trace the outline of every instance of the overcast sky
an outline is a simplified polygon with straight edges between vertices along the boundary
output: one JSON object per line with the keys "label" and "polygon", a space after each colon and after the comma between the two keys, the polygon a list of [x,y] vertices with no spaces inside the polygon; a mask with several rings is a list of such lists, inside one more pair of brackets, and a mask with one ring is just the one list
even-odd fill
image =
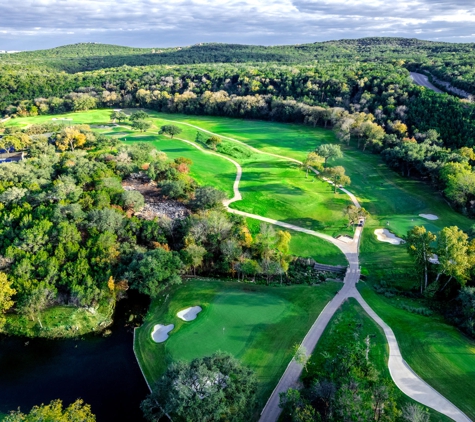
{"label": "overcast sky", "polygon": [[78,42],[98,42],[132,46],[153,47],[183,46],[203,42],[226,42],[269,45],[303,43],[336,39],[372,36],[397,36],[456,42],[475,42],[475,0],[293,0],[94,0],[0,0],[0,50],[28,50],[46,48]]}

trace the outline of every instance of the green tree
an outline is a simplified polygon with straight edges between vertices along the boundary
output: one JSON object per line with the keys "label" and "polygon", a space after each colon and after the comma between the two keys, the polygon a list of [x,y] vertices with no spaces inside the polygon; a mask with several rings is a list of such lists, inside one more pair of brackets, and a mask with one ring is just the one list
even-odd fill
{"label": "green tree", "polygon": [[344,167],[340,166],[335,167],[327,168],[323,171],[322,175],[332,182],[334,190],[335,194],[338,188],[338,187],[342,187],[350,184],[351,180],[345,173]]}
{"label": "green tree", "polygon": [[159,187],[161,188],[161,193],[165,196],[171,199],[183,199],[187,197],[187,187],[186,183],[182,180],[165,180],[159,183]]}
{"label": "green tree", "polygon": [[124,208],[129,210],[138,211],[144,207],[145,201],[143,195],[139,191],[134,190],[130,191],[124,191],[121,195],[121,203],[123,204]]}
{"label": "green tree", "polygon": [[316,422],[322,420],[317,414],[314,408],[309,404],[307,399],[298,390],[290,388],[285,392],[280,394],[280,401],[279,405],[283,410],[284,417],[293,422]]}
{"label": "green tree", "polygon": [[345,208],[344,213],[348,218],[348,226],[351,225],[354,227],[354,225],[359,223],[360,219],[364,219],[368,218],[370,214],[369,213],[365,208],[359,207],[356,206],[352,204]]}
{"label": "green tree", "polygon": [[410,230],[405,238],[407,251],[414,261],[417,270],[421,272],[422,276],[421,281],[421,294],[428,287],[428,272],[429,260],[432,256],[434,251],[432,244],[436,239],[436,236],[429,231],[428,232],[424,226],[416,226]]}
{"label": "green tree", "polygon": [[255,400],[257,388],[257,381],[253,372],[239,363],[235,358],[228,354],[222,352],[218,352],[208,357],[194,359],[191,363],[179,362],[172,363],[153,388],[153,392],[142,402],[141,407],[147,420],[156,421],[167,414],[175,421],[180,422],[223,421],[238,422],[249,418],[255,406]]}
{"label": "green tree", "polygon": [[226,197],[225,193],[213,187],[209,186],[204,186],[196,189],[194,198],[190,202],[191,207],[195,210],[205,210],[214,208],[222,204],[223,201]]}
{"label": "green tree", "polygon": [[324,168],[328,167],[327,166],[327,162],[334,159],[341,158],[343,155],[342,151],[340,146],[336,144],[322,144],[317,147],[315,151],[318,155],[324,159]]}
{"label": "green tree", "polygon": [[136,289],[140,292],[148,295],[152,297],[156,297],[163,290],[170,285],[180,284],[181,280],[179,273],[182,267],[182,263],[177,253],[158,248],[135,256],[127,271],[124,276],[129,282],[132,288]]}
{"label": "green tree", "polygon": [[193,269],[193,274],[196,275],[196,268],[202,265],[203,259],[207,252],[205,248],[202,246],[191,243],[186,247],[183,251],[187,259],[186,259],[190,264]]}
{"label": "green tree", "polygon": [[303,159],[302,166],[306,172],[306,178],[308,178],[308,176],[309,170],[314,169],[318,171],[320,171],[322,167],[321,164],[323,158],[318,155],[318,154],[314,152],[310,152],[310,154],[309,152],[304,160]]}
{"label": "green tree", "polygon": [[12,296],[16,295],[16,290],[11,287],[11,282],[9,282],[6,274],[1,272],[0,273],[0,333],[5,325],[6,319],[4,315],[13,305],[14,303],[12,300]]}
{"label": "green tree", "polygon": [[300,364],[307,372],[307,366],[308,362],[311,357],[308,353],[306,349],[303,345],[295,344],[294,347],[294,354],[293,359],[296,363]]}
{"label": "green tree", "polygon": [[148,114],[144,111],[143,110],[139,110],[133,113],[129,116],[129,120],[133,122],[136,121],[144,120],[148,118]]}
{"label": "green tree", "polygon": [[221,138],[215,135],[212,136],[206,140],[206,143],[211,149],[216,150],[218,145],[220,145],[222,142]]}
{"label": "green tree", "polygon": [[167,134],[173,139],[174,136],[180,134],[182,131],[182,129],[175,125],[162,125],[160,129],[159,134]]}
{"label": "green tree", "polygon": [[123,121],[127,120],[128,118],[127,114],[121,111],[113,111],[111,114],[111,120],[115,121],[116,120],[120,123]]}
{"label": "green tree", "polygon": [[80,94],[79,96],[73,99],[73,110],[76,111],[86,111],[90,109],[95,109],[97,105],[97,99],[88,94]]}
{"label": "green tree", "polygon": [[96,422],[96,417],[91,411],[90,405],[84,403],[80,398],[63,410],[63,405],[60,399],[51,401],[48,405],[34,406],[28,414],[24,414],[20,410],[16,411],[12,411],[9,415],[5,417],[4,422]]}
{"label": "green tree", "polygon": [[152,124],[151,122],[144,120],[134,120],[132,124],[132,128],[139,131],[144,132],[151,128]]}
{"label": "green tree", "polygon": [[475,257],[473,253],[473,240],[471,246],[468,240],[468,235],[455,226],[443,228],[437,238],[437,243],[436,252],[439,262],[438,269],[437,282],[442,274],[448,276],[448,279],[441,290],[445,289],[452,279],[455,279],[459,285],[463,286],[469,278],[470,272],[475,263]]}

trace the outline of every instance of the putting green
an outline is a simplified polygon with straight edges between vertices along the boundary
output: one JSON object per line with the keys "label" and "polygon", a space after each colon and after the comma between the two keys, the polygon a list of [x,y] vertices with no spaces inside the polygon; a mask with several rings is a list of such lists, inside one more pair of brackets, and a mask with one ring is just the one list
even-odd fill
{"label": "putting green", "polygon": [[239,358],[247,351],[247,347],[267,324],[267,326],[277,323],[291,308],[291,304],[282,298],[262,293],[239,291],[232,291],[219,293],[206,309],[199,315],[195,321],[190,322],[181,328],[178,332],[171,336],[166,344],[166,350],[174,360],[185,360],[190,361],[195,358],[209,355],[218,350],[226,351]]}

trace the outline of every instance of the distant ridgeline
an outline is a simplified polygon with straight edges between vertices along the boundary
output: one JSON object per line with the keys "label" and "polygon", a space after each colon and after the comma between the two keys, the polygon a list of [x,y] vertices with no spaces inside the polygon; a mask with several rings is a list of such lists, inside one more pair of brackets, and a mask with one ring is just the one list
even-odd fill
{"label": "distant ridgeline", "polygon": [[384,62],[403,61],[412,69],[426,69],[437,77],[450,83],[454,86],[471,93],[475,93],[475,69],[473,65],[475,57],[475,43],[458,44],[401,38],[365,38],[353,40],[343,40],[306,44],[278,46],[263,46],[213,43],[207,43],[184,47],[166,48],[136,48],[94,43],[82,43],[45,50],[41,50],[4,55],[0,57],[0,64],[18,64],[27,65],[32,68],[39,67],[46,67],[71,73],[122,66],[138,66],[209,63],[260,63],[264,62],[291,63],[313,63],[317,61],[335,60],[358,61],[379,61]]}

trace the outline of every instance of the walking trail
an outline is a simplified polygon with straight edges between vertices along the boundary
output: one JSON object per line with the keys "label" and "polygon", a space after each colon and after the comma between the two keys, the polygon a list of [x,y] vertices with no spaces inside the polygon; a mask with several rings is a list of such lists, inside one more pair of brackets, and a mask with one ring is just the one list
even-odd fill
{"label": "walking trail", "polygon": [[[457,422],[472,422],[469,418],[458,408],[418,376],[403,359],[394,332],[372,309],[366,302],[356,288],[360,275],[358,256],[362,227],[357,227],[352,243],[344,242],[327,235],[311,230],[265,217],[229,208],[231,204],[242,199],[238,186],[242,176],[242,167],[234,160],[224,155],[204,149],[194,142],[179,138],[174,138],[189,144],[206,153],[218,156],[229,161],[235,165],[237,172],[233,187],[234,197],[223,202],[228,212],[259,220],[264,222],[325,239],[339,248],[347,258],[349,264],[342,288],[326,306],[320,314],[306,335],[302,343],[308,354],[312,353],[323,332],[334,314],[345,300],[351,297],[355,298],[367,313],[384,331],[389,347],[389,358],[388,365],[391,376],[394,382],[401,391],[416,401],[445,415]],[[297,388],[303,367],[292,359],[267,402],[261,413],[260,422],[276,422],[280,416],[281,410],[279,406],[280,394],[291,388]],[[300,164],[299,160],[261,151],[238,140],[211,132],[194,125],[180,122],[180,123],[210,134],[219,136],[241,144],[260,154],[265,154]],[[358,199],[346,189],[338,188],[348,195],[353,203],[359,208]],[[317,170],[311,169],[317,174]]]}

